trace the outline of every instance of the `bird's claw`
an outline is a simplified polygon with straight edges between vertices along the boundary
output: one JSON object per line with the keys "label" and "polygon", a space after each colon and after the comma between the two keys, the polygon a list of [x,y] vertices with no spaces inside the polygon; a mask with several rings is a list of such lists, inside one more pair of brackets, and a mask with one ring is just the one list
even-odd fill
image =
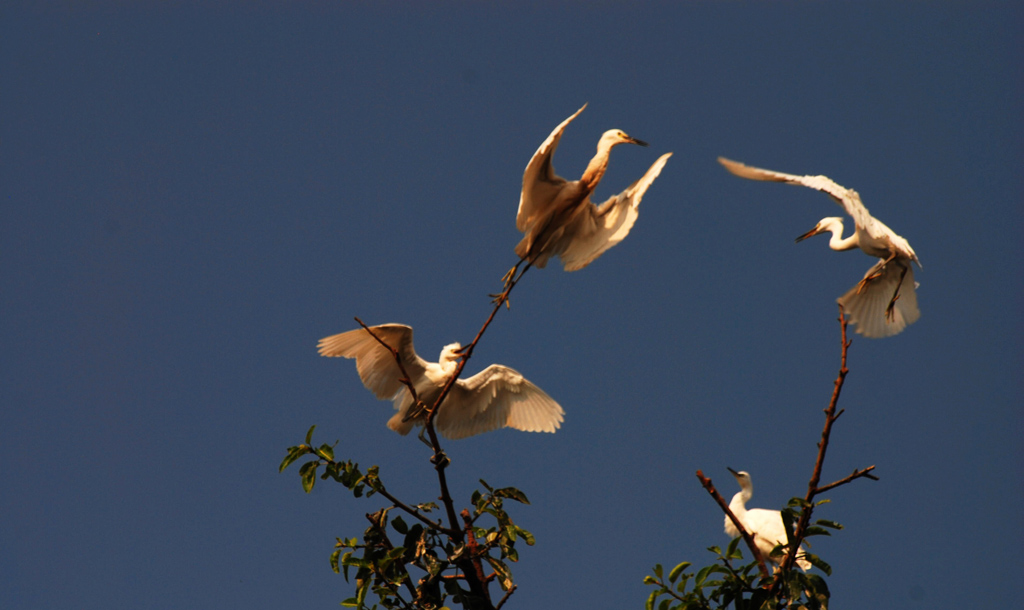
{"label": "bird's claw", "polygon": [[493,294],[488,294],[492,299],[491,303],[497,305],[504,303],[506,307],[510,309],[510,301],[508,297],[509,289],[502,291],[504,292]]}
{"label": "bird's claw", "polygon": [[430,462],[436,466],[442,464],[446,466],[450,464],[450,460],[444,452],[445,451],[440,451],[434,454],[430,459]]}
{"label": "bird's claw", "polygon": [[881,277],[881,273],[876,273],[862,279],[858,284],[857,289],[857,294],[863,293],[869,283],[878,278]]}

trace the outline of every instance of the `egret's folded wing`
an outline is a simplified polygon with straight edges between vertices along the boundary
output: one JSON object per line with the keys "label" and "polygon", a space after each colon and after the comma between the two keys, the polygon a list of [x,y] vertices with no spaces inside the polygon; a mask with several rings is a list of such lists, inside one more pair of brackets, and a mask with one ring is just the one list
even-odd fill
{"label": "egret's folded wing", "polygon": [[[856,332],[868,338],[880,338],[898,334],[908,325],[916,321],[920,316],[916,295],[916,286],[910,261],[896,259],[887,264],[881,259],[865,274],[865,278],[877,274],[881,274],[863,285],[859,283],[837,300],[849,316],[850,322],[856,325]],[[891,318],[886,318],[886,310],[898,286],[899,294],[894,306]],[[904,268],[907,272],[899,283]]]}
{"label": "egret's folded wing", "polygon": [[605,251],[620,242],[628,235],[638,216],[638,207],[646,191],[658,176],[672,153],[666,153],[659,158],[647,171],[642,178],[636,181],[621,193],[610,198],[599,206],[589,206],[581,213],[577,215],[566,229],[566,234],[573,234],[573,240],[560,255],[565,271],[573,271],[581,269],[591,263]]}
{"label": "egret's folded wing", "polygon": [[585,105],[557,126],[537,150],[524,171],[521,198],[517,214],[516,225],[518,230],[525,233],[543,211],[546,205],[555,198],[566,180],[556,175],[552,163],[552,158],[563,132],[569,123],[574,119],[587,107]]}
{"label": "egret's folded wing", "polygon": [[[393,399],[405,386],[399,381],[402,377],[401,371],[391,352],[380,344],[367,330],[361,328],[321,339],[318,344],[319,352],[321,356],[352,358],[356,359],[357,371],[364,385],[380,399]],[[407,372],[414,381],[423,375],[426,363],[415,352],[412,339],[412,327],[399,324],[385,324],[371,327],[374,334],[399,353]]]}
{"label": "egret's folded wing", "polygon": [[783,182],[790,184],[800,185],[826,193],[841,205],[857,226],[867,231],[871,237],[879,239],[890,234],[895,236],[894,232],[874,218],[863,204],[857,191],[839,185],[824,175],[793,175],[749,166],[719,156],[718,161],[729,171],[737,176],[753,180]]}
{"label": "egret's folded wing", "polygon": [[448,438],[455,439],[467,437],[505,427],[532,432],[554,432],[560,427],[564,413],[559,404],[515,370],[501,365],[492,365],[476,375],[457,382],[437,413],[436,426],[441,434]]}

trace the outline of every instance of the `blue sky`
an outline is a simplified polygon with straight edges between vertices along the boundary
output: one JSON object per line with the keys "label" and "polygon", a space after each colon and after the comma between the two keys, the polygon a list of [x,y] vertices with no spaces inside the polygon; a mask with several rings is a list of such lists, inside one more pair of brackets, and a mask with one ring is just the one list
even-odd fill
{"label": "blue sky", "polygon": [[410,323],[420,355],[434,359],[445,343],[470,340],[489,312],[488,297],[515,259],[515,214],[524,166],[549,131],[586,101],[590,106],[567,130],[554,161],[561,176],[578,177],[604,129],[620,128],[652,146],[616,148],[596,201],[624,189],[663,152],[675,153],[646,196],[630,237],[583,271],[531,270],[478,348],[468,373],[497,361],[517,369],[563,404],[567,420],[555,436],[503,431],[447,444],[453,493],[466,505],[478,478],[523,489],[533,502],[512,515],[538,538],[514,569],[519,586],[508,608],[639,608],[648,593],[641,580],[654,563],[709,562],[706,546],[727,544],[720,513],[693,475],[702,468],[728,497],[737,490],[725,466],[751,472],[755,494],[750,506],[777,508],[805,490],[840,353],[835,302],[872,264],[862,253],[831,253],[824,237],[792,243],[821,218],[842,213],[826,196],[801,188],[739,180],[717,166],[717,155],[789,173],[825,174],[860,193],[871,212],[910,241],[920,257],[920,321],[890,340],[855,339],[824,480],[873,464],[880,479],[837,488],[819,514],[847,527],[813,549],[835,568],[828,584],[839,607],[1010,607],[1020,574],[1022,299],[1022,10],[1009,3],[588,3],[462,3],[145,4],[51,2],[6,7],[0,20],[0,355],[0,547],[0,604],[5,608],[336,607],[352,590],[327,564],[335,536],[357,536],[377,504],[323,483],[306,496],[294,471],[277,474],[279,461],[310,425],[345,458],[379,466],[391,491],[410,501],[430,501],[437,493],[424,446],[385,428],[391,407],[362,388],[351,362],[317,357],[316,340],[367,323]]}

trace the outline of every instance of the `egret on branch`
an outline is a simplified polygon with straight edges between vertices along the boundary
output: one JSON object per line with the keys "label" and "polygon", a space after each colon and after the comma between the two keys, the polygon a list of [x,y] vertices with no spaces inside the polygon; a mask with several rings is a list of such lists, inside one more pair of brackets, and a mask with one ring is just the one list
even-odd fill
{"label": "egret on branch", "polygon": [[729,171],[738,176],[754,180],[782,182],[804,186],[826,193],[839,203],[854,220],[855,230],[852,235],[842,239],[843,221],[838,217],[825,217],[812,230],[797,238],[797,242],[820,233],[831,232],[829,247],[836,251],[850,250],[858,247],[868,255],[881,259],[869,269],[862,280],[838,300],[856,327],[856,331],[866,337],[877,338],[895,335],[920,318],[912,263],[920,264],[916,254],[907,241],[881,222],[870,215],[856,191],[842,187],[825,176],[793,175],[752,167],[720,157],[719,162]]}
{"label": "egret on branch", "polygon": [[[741,491],[734,495],[729,505],[730,509],[751,536],[765,559],[777,565],[781,563],[782,556],[771,557],[771,552],[776,545],[787,545],[787,537],[780,511],[761,509],[746,509],[745,505],[752,497],[752,482],[749,474],[744,471],[737,471],[727,467],[741,487]],[[724,523],[725,533],[732,537],[740,536],[740,533],[727,514]],[[802,552],[798,552],[794,562],[804,571],[808,571],[812,566]]]}
{"label": "egret on branch", "polygon": [[[493,364],[474,376],[456,381],[434,418],[435,429],[447,438],[458,439],[505,427],[532,432],[554,432],[560,427],[564,412],[558,403],[515,370],[501,365]],[[424,425],[426,412],[409,411],[414,404],[412,395],[402,381],[403,375],[392,353],[378,342],[367,330],[362,328],[320,339],[318,346],[321,356],[354,358],[359,376],[366,387],[381,400],[392,400],[397,413],[388,421],[388,427],[405,436],[416,425]],[[419,357],[414,350],[411,327],[398,323],[370,327],[374,334],[398,352],[406,372],[421,402],[428,407],[433,406],[442,389],[457,368],[460,346],[459,342],[444,346],[438,363],[428,362]]]}
{"label": "egret on branch", "polygon": [[644,194],[659,174],[672,153],[667,153],[658,158],[642,177],[623,191],[599,205],[592,205],[590,197],[606,171],[611,149],[619,144],[628,143],[646,147],[647,143],[632,137],[617,129],[605,131],[597,145],[597,152],[578,181],[568,181],[554,173],[552,159],[563,132],[570,122],[584,110],[586,104],[555,128],[537,150],[525,169],[521,197],[516,220],[517,229],[525,234],[515,250],[521,261],[505,277],[508,283],[515,277],[515,271],[524,260],[531,266],[543,268],[551,257],[558,255],[566,272],[580,270],[627,236],[638,216],[638,207]]}

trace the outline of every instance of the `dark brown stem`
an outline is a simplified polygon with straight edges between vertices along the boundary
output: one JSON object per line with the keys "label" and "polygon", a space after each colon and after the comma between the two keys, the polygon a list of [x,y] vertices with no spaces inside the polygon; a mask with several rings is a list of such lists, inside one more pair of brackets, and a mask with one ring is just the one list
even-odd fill
{"label": "dark brown stem", "polygon": [[464,523],[464,531],[466,538],[466,543],[467,555],[472,561],[474,573],[477,579],[484,583],[489,582],[489,579],[485,576],[481,559],[480,558],[480,549],[472,530],[472,522],[468,509],[463,509],[460,513]]}
{"label": "dark brown stem", "polygon": [[407,505],[399,500],[385,489],[379,488],[375,491],[380,494],[392,502],[395,507],[405,512],[432,528],[447,535],[451,536],[453,532],[449,529],[444,527],[441,523],[431,520],[415,509]]}
{"label": "dark brown stem", "polygon": [[[433,405],[428,407],[420,401],[398,351],[385,342],[357,317],[356,321],[383,346],[391,352],[404,377],[400,381],[407,387],[414,401],[414,407],[424,408],[426,415],[424,425],[433,453],[431,460],[437,472],[441,494],[440,499],[444,505],[450,528],[443,528],[427,519],[388,494],[382,493],[398,507],[449,536],[457,544],[466,543],[469,554],[466,559],[461,559],[456,562],[462,571],[472,594],[481,600],[481,607],[489,610],[493,608],[480,560],[476,555],[477,547],[472,531],[472,522],[467,523],[465,530],[458,529],[455,507],[448,487],[445,470],[450,462],[442,449],[434,424],[434,417],[468,362],[477,344],[491,323],[503,304],[507,303],[511,291],[529,268],[529,264],[519,276],[511,278],[505,289],[495,301],[494,308],[472,341],[460,350],[461,356],[457,367],[442,389]],[[501,601],[503,603],[514,588],[513,586]],[[463,510],[464,518],[468,519],[468,511]],[[477,606],[474,602],[466,607]]]}
{"label": "dark brown stem", "polygon": [[702,485],[715,500],[739,531],[744,540],[758,564],[761,575],[766,579],[770,577],[770,573],[768,570],[763,556],[750,533],[746,530],[740,521],[731,510],[729,506],[715,488],[710,478],[706,477],[701,470],[697,470],[696,475]]}
{"label": "dark brown stem", "polygon": [[841,327],[841,363],[839,372],[834,384],[834,390],[828,406],[824,411],[826,417],[818,447],[818,452],[814,469],[808,485],[808,490],[805,496],[802,510],[794,531],[790,537],[790,544],[772,583],[772,591],[777,593],[782,582],[782,576],[791,569],[804,538],[812,516],[815,496],[822,491],[862,476],[875,477],[863,474],[872,469],[867,469],[857,476],[852,475],[845,480],[819,488],[822,469],[833,425],[843,411],[837,412],[837,405],[848,370],[847,365],[847,353],[851,342],[847,337],[848,322],[845,317],[843,305],[839,304],[839,320]]}
{"label": "dark brown stem", "polygon": [[518,586],[513,584],[509,589],[504,595],[495,607],[495,610],[500,610],[500,609],[514,592]]}
{"label": "dark brown stem", "polygon": [[870,472],[876,467],[873,465],[866,468],[856,470],[850,475],[834,482],[817,488],[815,494],[819,494],[845,484],[862,477],[878,481],[880,479]]}

